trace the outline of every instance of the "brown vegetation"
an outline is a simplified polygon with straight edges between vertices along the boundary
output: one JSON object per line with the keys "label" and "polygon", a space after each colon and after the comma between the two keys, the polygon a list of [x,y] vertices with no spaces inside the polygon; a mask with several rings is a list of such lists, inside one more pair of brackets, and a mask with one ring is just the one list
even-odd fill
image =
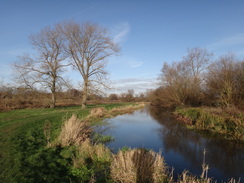
{"label": "brown vegetation", "polygon": [[[34,90],[29,88],[17,88],[8,84],[0,83],[0,111],[7,111],[16,109],[31,108],[49,108],[52,103],[50,100],[52,94],[47,91]],[[80,90],[74,89],[69,89],[65,91],[60,91],[56,92],[55,107],[65,106],[76,106],[81,105],[83,92]],[[125,100],[122,95],[112,94],[112,99],[110,95],[107,97],[100,95],[96,94],[92,94],[88,95],[87,100],[88,105],[92,104],[113,103],[123,102],[129,101],[142,102],[147,100],[147,94],[140,93],[142,94],[138,95],[134,95],[130,100]]]}
{"label": "brown vegetation", "polygon": [[106,111],[107,110],[103,107],[99,107],[91,109],[90,114],[88,117],[92,117],[99,118],[103,117]]}
{"label": "brown vegetation", "polygon": [[192,106],[199,106],[203,105],[219,107],[227,107],[227,108],[235,106],[240,109],[244,109],[244,62],[238,59],[233,55],[230,54],[219,58],[219,59],[213,62],[211,58],[212,54],[207,52],[207,50],[198,48],[195,48],[188,50],[188,54],[179,62],[175,62],[170,65],[165,63],[161,71],[160,80],[161,86],[149,95],[150,100],[153,105],[163,107]]}
{"label": "brown vegetation", "polygon": [[166,175],[166,169],[165,165],[164,160],[161,155],[152,151],[148,151],[144,149],[131,149],[133,150],[123,151],[119,151],[119,153],[115,155],[113,155],[113,160],[111,164],[111,176],[114,181],[118,182],[131,183],[152,182],[157,183],[162,182]]}
{"label": "brown vegetation", "polygon": [[92,132],[90,124],[86,121],[81,121],[83,120],[78,119],[76,115],[72,115],[72,117],[66,121],[63,125],[61,129],[61,132],[59,137],[59,141],[62,147],[63,146],[75,145],[79,145],[83,142],[88,138],[89,138],[91,132]]}

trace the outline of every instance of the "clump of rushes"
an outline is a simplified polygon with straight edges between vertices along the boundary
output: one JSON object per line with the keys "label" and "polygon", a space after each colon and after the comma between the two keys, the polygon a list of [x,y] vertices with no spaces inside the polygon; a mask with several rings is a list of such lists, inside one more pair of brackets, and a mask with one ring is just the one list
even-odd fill
{"label": "clump of rushes", "polygon": [[106,109],[103,107],[99,107],[91,109],[90,114],[87,118],[99,118],[103,117],[106,113]]}
{"label": "clump of rushes", "polygon": [[130,149],[127,151],[119,151],[117,155],[113,155],[113,160],[111,164],[111,177],[115,182],[132,183],[147,182],[154,183],[163,182],[163,181],[166,177],[166,168],[163,157],[161,155],[150,150],[150,151],[143,149]]}
{"label": "clump of rushes", "polygon": [[89,122],[78,119],[76,115],[73,114],[70,119],[66,120],[61,129],[61,132],[59,137],[59,141],[61,145],[62,146],[79,145],[89,137],[92,131],[92,129],[89,123]]}

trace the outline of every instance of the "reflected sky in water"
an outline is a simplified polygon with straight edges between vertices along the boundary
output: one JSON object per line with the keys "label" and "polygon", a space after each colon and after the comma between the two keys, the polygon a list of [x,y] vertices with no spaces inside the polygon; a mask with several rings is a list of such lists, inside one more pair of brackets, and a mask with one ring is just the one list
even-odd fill
{"label": "reflected sky in water", "polygon": [[238,148],[236,144],[227,141],[211,140],[203,137],[198,133],[185,129],[180,123],[176,122],[169,112],[165,111],[158,111],[154,109],[149,108],[129,114],[121,115],[107,120],[111,127],[104,133],[114,137],[116,140],[106,145],[115,151],[125,146],[128,146],[134,148],[142,147],[143,148],[152,149],[157,152],[162,151],[162,153],[168,166],[174,167],[175,176],[185,170],[189,170],[191,173],[200,175],[202,170],[201,167],[203,160],[203,152],[205,147],[207,152],[205,158],[210,167],[208,174],[208,177],[213,177],[219,181],[228,181],[228,178],[234,177],[235,178],[241,178],[241,183],[244,179],[244,149]]}

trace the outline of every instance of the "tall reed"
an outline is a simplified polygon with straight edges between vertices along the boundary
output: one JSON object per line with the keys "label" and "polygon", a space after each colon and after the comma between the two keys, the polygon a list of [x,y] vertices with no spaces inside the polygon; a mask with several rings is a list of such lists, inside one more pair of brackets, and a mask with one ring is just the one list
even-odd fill
{"label": "tall reed", "polygon": [[69,119],[63,124],[59,138],[59,143],[60,141],[61,146],[78,145],[79,145],[89,137],[92,131],[92,129],[88,122],[87,121],[83,121],[77,118],[77,116],[73,114],[70,119]]}
{"label": "tall reed", "polygon": [[166,169],[163,157],[159,154],[152,151],[148,151],[144,149],[130,149],[132,150],[124,151],[119,151],[118,154],[114,155],[114,158],[111,164],[111,175],[112,179],[116,182],[131,183],[144,183],[142,182],[158,183],[163,181],[166,175]]}

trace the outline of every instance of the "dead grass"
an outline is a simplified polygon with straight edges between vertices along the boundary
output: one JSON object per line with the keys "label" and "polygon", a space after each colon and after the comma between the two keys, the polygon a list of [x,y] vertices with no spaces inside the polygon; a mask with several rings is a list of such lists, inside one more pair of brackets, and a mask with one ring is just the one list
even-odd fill
{"label": "dead grass", "polygon": [[106,113],[107,112],[105,108],[103,107],[99,107],[91,109],[90,114],[87,118],[99,118],[103,117]]}
{"label": "dead grass", "polygon": [[102,118],[108,118],[113,117],[118,115],[127,113],[131,113],[136,110],[141,109],[145,107],[145,105],[144,103],[140,103],[142,104],[130,105],[120,107],[116,107],[110,110],[106,110],[104,107],[100,107],[94,108],[90,110],[90,113],[86,118],[87,121],[91,121],[97,118],[97,119]]}
{"label": "dead grass", "polygon": [[118,115],[126,113],[131,113],[136,110],[141,109],[145,107],[145,104],[143,103],[136,105],[130,105],[122,107],[118,107],[114,108],[113,109],[109,111],[109,115],[110,115],[109,117]]}
{"label": "dead grass", "polygon": [[61,146],[78,145],[79,145],[88,138],[89,138],[90,134],[92,131],[91,127],[87,121],[81,121],[81,120],[77,118],[77,116],[73,114],[70,119],[69,119],[63,124],[59,138],[59,143],[60,141]]}
{"label": "dead grass", "polygon": [[116,182],[130,183],[149,182],[155,183],[162,182],[164,178],[166,175],[166,170],[164,161],[163,157],[159,154],[152,151],[148,151],[144,149],[134,149],[123,152],[125,151],[120,151],[115,155],[111,164],[111,178]]}

